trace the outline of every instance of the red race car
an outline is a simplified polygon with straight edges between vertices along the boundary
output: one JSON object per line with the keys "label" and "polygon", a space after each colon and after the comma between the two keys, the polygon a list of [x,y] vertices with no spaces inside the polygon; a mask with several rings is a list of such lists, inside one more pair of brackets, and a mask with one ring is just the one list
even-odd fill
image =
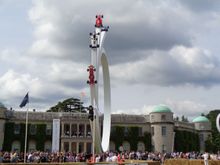
{"label": "red race car", "polygon": [[89,73],[89,80],[86,82],[90,85],[93,85],[98,82],[95,80],[95,77],[94,73],[96,70],[94,66],[93,65],[89,65],[87,70]]}
{"label": "red race car", "polygon": [[96,15],[96,22],[95,27],[103,27],[102,22],[103,15]]}

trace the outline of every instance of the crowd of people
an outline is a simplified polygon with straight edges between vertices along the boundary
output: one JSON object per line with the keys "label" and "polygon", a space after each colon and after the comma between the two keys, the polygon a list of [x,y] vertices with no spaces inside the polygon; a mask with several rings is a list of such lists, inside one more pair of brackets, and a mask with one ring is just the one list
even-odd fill
{"label": "crowd of people", "polygon": [[[176,159],[180,158],[185,159],[204,159],[220,160],[220,153],[214,154],[205,153],[193,152],[189,152],[185,153],[181,152],[166,153],[146,152],[133,151],[129,152],[107,152],[100,154],[96,154],[93,159],[93,154],[84,153],[80,153],[78,154],[70,152],[51,152],[53,153],[47,152],[36,151],[34,152],[28,152],[26,155],[26,162],[28,163],[32,163],[32,162],[36,163],[55,162],[92,162],[122,162],[126,160],[126,159],[135,160],[148,160],[159,161],[163,163],[165,159]],[[15,163],[24,162],[24,153],[15,151],[11,152],[0,152],[0,163]]]}

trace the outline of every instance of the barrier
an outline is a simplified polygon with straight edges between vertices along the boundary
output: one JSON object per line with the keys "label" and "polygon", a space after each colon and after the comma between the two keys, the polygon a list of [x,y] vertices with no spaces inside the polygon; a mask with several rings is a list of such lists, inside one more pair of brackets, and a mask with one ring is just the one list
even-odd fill
{"label": "barrier", "polygon": [[[193,160],[183,159],[167,159],[166,161],[165,159],[164,165],[204,165],[204,161],[201,159],[202,160],[191,159]],[[209,160],[209,165],[220,165],[220,160]]]}

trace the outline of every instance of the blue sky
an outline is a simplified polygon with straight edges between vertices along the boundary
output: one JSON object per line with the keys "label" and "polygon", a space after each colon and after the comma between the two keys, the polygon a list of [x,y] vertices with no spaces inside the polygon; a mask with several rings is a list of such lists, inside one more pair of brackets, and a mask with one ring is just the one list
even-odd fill
{"label": "blue sky", "polygon": [[211,1],[205,0],[167,0],[163,1],[121,0],[116,3],[109,1],[101,1],[97,0],[92,3],[86,0],[78,2],[68,0],[64,1],[54,0],[45,1],[41,0],[30,0],[12,1],[0,0],[0,18],[1,22],[0,31],[0,101],[8,108],[12,107],[16,110],[21,110],[18,106],[28,90],[31,98],[30,107],[43,112],[61,100],[71,97],[79,97],[82,91],[87,94],[83,99],[85,105],[89,105],[89,88],[86,82],[88,77],[86,69],[90,62],[89,38],[88,34],[94,30],[95,15],[100,13],[105,15],[104,24],[111,26],[106,38],[105,48],[107,52],[110,68],[112,95],[112,113],[129,113],[148,114],[156,104],[165,104],[171,108],[175,115],[179,116],[184,115],[192,118],[213,109],[218,109],[220,105],[219,101],[220,95],[219,38],[220,30],[220,2],[216,0]]}

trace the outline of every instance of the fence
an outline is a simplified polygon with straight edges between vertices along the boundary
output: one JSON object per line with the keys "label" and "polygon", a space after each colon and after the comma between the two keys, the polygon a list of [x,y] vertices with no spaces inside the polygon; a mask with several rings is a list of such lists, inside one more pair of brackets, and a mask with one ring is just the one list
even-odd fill
{"label": "fence", "polygon": [[[167,159],[166,161],[165,159],[164,165],[204,165],[204,161],[202,160],[196,160],[180,159]],[[209,160],[209,165],[220,165],[220,161]]]}

